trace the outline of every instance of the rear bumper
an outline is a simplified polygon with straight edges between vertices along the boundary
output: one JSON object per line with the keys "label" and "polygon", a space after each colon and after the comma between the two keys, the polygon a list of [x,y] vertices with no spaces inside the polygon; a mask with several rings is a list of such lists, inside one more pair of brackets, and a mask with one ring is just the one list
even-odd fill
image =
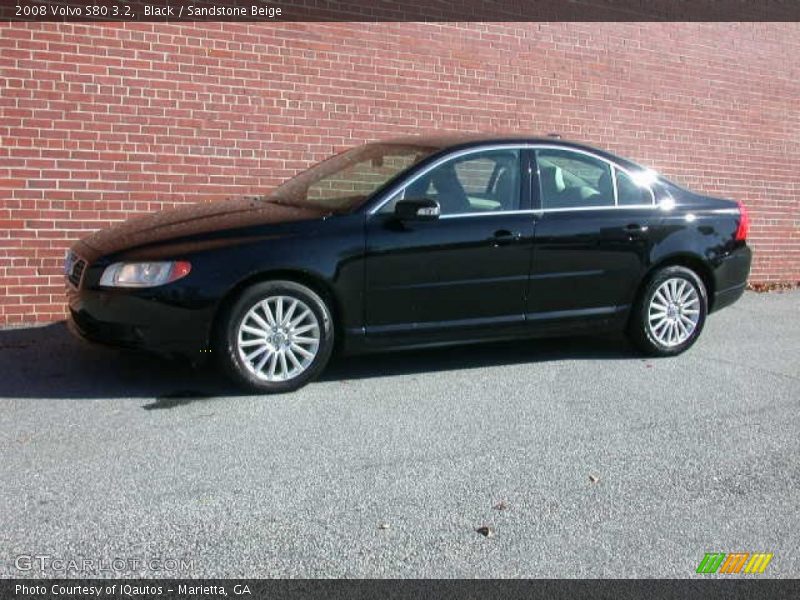
{"label": "rear bumper", "polygon": [[752,260],[752,252],[748,246],[744,245],[732,252],[721,260],[714,273],[715,279],[715,291],[711,306],[711,313],[732,304],[742,296],[745,290]]}
{"label": "rear bumper", "polygon": [[732,288],[716,292],[714,296],[712,307],[712,312],[713,312],[730,305],[737,301],[743,294],[746,288],[746,284],[742,284]]}

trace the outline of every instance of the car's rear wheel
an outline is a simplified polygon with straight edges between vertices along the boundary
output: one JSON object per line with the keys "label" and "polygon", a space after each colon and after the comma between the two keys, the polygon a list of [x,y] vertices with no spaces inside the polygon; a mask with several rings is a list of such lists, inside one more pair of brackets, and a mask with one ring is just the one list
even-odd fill
{"label": "car's rear wheel", "polygon": [[221,324],[216,353],[220,358],[224,369],[236,382],[253,391],[271,393],[288,392],[299,388],[318,376],[330,358],[334,341],[334,329],[330,310],[324,300],[315,292],[306,286],[290,281],[270,281],[256,284],[245,290],[231,307]]}
{"label": "car's rear wheel", "polygon": [[694,344],[702,331],[707,313],[707,294],[705,286],[699,276],[690,269],[680,266],[668,266],[656,272],[647,283],[632,314],[628,329],[629,337],[645,353],[656,356],[672,356],[682,353]]}

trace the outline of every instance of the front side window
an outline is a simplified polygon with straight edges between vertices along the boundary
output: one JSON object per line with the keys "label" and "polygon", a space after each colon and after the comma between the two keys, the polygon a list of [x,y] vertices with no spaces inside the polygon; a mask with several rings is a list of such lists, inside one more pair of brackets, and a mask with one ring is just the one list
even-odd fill
{"label": "front side window", "polygon": [[337,155],[313,166],[277,188],[273,193],[273,200],[282,204],[328,209],[334,212],[347,212],[360,206],[379,188],[401,173],[437,150],[436,148],[410,144],[388,143],[374,143],[357,147]]}
{"label": "front side window", "polygon": [[516,149],[501,149],[476,152],[455,158],[435,167],[413,181],[382,207],[380,213],[389,213],[393,211],[395,202],[402,198],[409,199],[427,198],[438,201],[442,215],[477,214],[484,212],[510,211],[520,209],[520,152]]}
{"label": "front side window", "polygon": [[615,201],[611,165],[604,161],[588,155],[567,150],[553,149],[536,150],[541,203],[542,209],[585,208],[615,206]]}

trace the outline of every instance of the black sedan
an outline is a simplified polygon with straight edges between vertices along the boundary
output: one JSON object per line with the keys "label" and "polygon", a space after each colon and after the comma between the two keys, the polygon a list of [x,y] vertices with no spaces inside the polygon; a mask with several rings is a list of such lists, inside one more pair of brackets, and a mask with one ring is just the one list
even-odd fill
{"label": "black sedan", "polygon": [[257,391],[280,392],[298,388],[321,373],[335,348],[346,353],[548,335],[625,331],[643,352],[661,357],[679,354],[696,342],[708,313],[731,304],[743,294],[752,256],[747,244],[748,218],[743,204],[693,193],[632,162],[591,147],[550,138],[495,136],[412,137],[358,146],[311,167],[266,196],[197,204],[133,219],[74,244],[65,266],[72,330],[92,341],[200,358],[211,354],[237,382]]}

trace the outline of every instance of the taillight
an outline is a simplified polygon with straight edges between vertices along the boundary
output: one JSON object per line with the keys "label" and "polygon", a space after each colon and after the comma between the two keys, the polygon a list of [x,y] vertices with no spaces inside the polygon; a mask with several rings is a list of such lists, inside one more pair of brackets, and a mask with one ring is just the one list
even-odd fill
{"label": "taillight", "polygon": [[739,223],[735,235],[735,241],[745,241],[749,231],[749,217],[748,212],[744,204],[740,200],[738,204],[740,216]]}

